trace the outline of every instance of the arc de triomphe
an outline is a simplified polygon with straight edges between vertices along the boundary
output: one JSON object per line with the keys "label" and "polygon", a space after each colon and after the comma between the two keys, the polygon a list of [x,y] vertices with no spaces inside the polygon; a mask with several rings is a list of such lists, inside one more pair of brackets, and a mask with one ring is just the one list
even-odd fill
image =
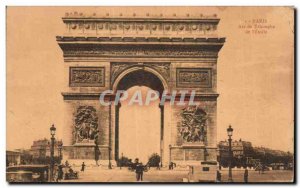
{"label": "arc de triomphe", "polygon": [[[119,150],[119,113],[120,105],[112,105],[106,106],[100,105],[99,96],[104,90],[111,90],[115,92],[120,89],[125,90],[136,85],[144,85],[160,92],[164,90],[196,90],[195,100],[199,102],[199,106],[172,106],[168,104],[161,106],[160,154],[164,165],[172,161],[178,164],[187,164],[205,160],[216,161],[217,147],[216,137],[217,125],[216,119],[217,111],[217,65],[218,53],[226,39],[217,37],[217,28],[220,20],[216,15],[196,17],[177,17],[151,16],[112,17],[108,16],[98,17],[94,14],[90,16],[74,13],[66,13],[62,19],[67,31],[63,36],[57,36],[56,40],[63,52],[66,81],[66,90],[62,92],[65,108],[65,123],[62,127],[64,134],[64,160],[85,161],[94,159],[95,139],[100,148],[102,161],[112,161],[112,163],[120,157]],[[188,127],[196,126],[191,121],[201,123],[201,136],[195,137],[189,137],[194,133]],[[106,100],[114,100],[115,94],[107,95]]]}

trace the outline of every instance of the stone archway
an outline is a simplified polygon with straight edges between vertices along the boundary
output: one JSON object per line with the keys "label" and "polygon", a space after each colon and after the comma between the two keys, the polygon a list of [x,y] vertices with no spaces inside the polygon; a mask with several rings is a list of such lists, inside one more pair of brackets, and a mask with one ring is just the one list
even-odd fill
{"label": "stone archway", "polygon": [[[156,70],[151,67],[147,66],[143,66],[141,63],[137,65],[130,66],[130,68],[123,71],[118,77],[112,85],[113,91],[122,90],[127,90],[135,86],[145,86],[153,90],[158,91],[160,97],[163,91],[168,89],[168,85],[162,75],[157,72]],[[111,107],[115,113],[112,119],[114,130],[111,138],[114,141],[112,145],[112,152],[113,154],[112,159],[117,161],[120,157],[120,112],[121,104]],[[164,139],[164,106],[159,104],[160,114],[160,133],[159,138],[160,138],[159,142],[160,146],[159,153],[162,162],[164,159],[164,147],[163,143]]]}
{"label": "stone archway", "polygon": [[[163,140],[161,144],[163,148],[162,157],[165,165],[172,161],[178,164],[191,164],[206,160],[217,161],[217,143],[216,139],[217,123],[217,72],[218,54],[225,42],[225,38],[218,38],[217,30],[220,19],[216,15],[196,17],[176,17],[172,18],[162,17],[117,17],[101,17],[69,14],[62,19],[66,27],[66,35],[56,37],[58,44],[62,50],[65,64],[66,78],[66,88],[62,93],[66,108],[65,113],[65,122],[63,126],[64,135],[64,154],[67,159],[85,160],[94,158],[93,138],[89,138],[88,143],[74,138],[74,132],[79,129],[74,126],[77,112],[82,108],[93,109],[91,113],[97,114],[97,120],[99,134],[97,138],[102,155],[101,158],[104,163],[116,159],[117,154],[115,150],[115,116],[118,112],[118,107],[111,105],[106,106],[100,105],[99,96],[109,90],[125,89],[131,85],[138,84],[147,84],[154,88],[171,91],[178,90],[195,91],[195,98],[200,104],[195,108],[190,108],[166,105],[161,109],[163,130]],[[200,115],[198,108],[206,114],[205,129],[205,135],[198,134],[200,131],[191,131],[184,126],[184,115],[187,114],[196,121]],[[152,82],[133,83],[127,82],[134,71],[144,71],[154,76],[160,86],[151,85]],[[112,101],[116,95],[112,94],[107,96],[107,100]],[[199,129],[198,124],[190,124],[190,126]],[[193,134],[191,138],[185,135],[189,133]],[[79,128],[84,127],[80,123]]]}

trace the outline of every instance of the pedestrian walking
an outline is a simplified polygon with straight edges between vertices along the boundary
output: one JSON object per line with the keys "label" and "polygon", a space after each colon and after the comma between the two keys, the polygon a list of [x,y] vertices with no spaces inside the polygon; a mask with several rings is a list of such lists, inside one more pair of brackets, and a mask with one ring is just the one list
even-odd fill
{"label": "pedestrian walking", "polygon": [[142,163],[138,163],[136,166],[136,171],[135,169],[136,175],[136,180],[139,181],[143,181],[143,175],[144,167]]}
{"label": "pedestrian walking", "polygon": [[64,174],[63,170],[63,166],[62,165],[58,165],[57,171],[55,172],[57,172],[56,176],[57,174],[56,179],[57,177],[56,181],[58,182],[58,181],[63,179]]}
{"label": "pedestrian walking", "polygon": [[136,166],[139,164],[139,160],[140,159],[136,158],[134,163],[132,165],[132,170],[136,170]]}
{"label": "pedestrian walking", "polygon": [[53,170],[53,180],[56,182],[58,182],[59,178],[58,171],[58,167],[55,163]]}
{"label": "pedestrian walking", "polygon": [[174,162],[170,162],[169,166],[169,170],[173,170],[174,168],[175,166],[176,168],[176,164]]}
{"label": "pedestrian walking", "polygon": [[248,169],[246,167],[244,174],[244,182],[247,183],[248,181]]}
{"label": "pedestrian walking", "polygon": [[84,162],[83,162],[81,166],[81,170],[83,173],[85,169],[85,165],[86,166]]}
{"label": "pedestrian walking", "polygon": [[64,166],[60,165],[58,167],[58,180],[62,180],[63,178],[63,167]]}
{"label": "pedestrian walking", "polygon": [[66,159],[65,164],[66,165],[64,166],[69,167],[69,163]]}
{"label": "pedestrian walking", "polygon": [[53,179],[56,181],[54,182],[59,182],[59,178],[58,171],[54,172],[54,173],[53,177],[54,175]]}
{"label": "pedestrian walking", "polygon": [[169,170],[172,170],[173,168],[173,163],[171,161],[169,164]]}
{"label": "pedestrian walking", "polygon": [[217,172],[217,182],[221,182],[221,176],[222,176],[219,170]]}

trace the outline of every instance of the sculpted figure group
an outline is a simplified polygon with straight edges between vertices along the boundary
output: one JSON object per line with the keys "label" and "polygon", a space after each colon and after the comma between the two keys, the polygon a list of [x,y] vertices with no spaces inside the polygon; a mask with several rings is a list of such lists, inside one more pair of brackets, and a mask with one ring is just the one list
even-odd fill
{"label": "sculpted figure group", "polygon": [[188,142],[205,142],[206,140],[207,129],[206,126],[207,114],[203,110],[196,106],[189,106],[185,108],[184,108],[181,113],[182,120],[181,125],[180,132],[183,139]]}

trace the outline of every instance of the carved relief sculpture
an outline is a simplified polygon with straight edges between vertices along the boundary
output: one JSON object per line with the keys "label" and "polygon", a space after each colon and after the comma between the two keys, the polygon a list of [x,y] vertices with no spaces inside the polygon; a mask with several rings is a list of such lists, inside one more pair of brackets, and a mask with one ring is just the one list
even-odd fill
{"label": "carved relief sculpture", "polygon": [[98,138],[98,132],[99,134],[98,125],[98,119],[97,115],[96,110],[94,107],[90,106],[79,106],[75,115],[75,116],[74,139],[75,143],[80,143],[84,142],[88,143],[91,141],[95,142]]}
{"label": "carved relief sculpture", "polygon": [[94,86],[99,87],[104,86],[104,68],[102,67],[70,67],[70,86]]}
{"label": "carved relief sculpture", "polygon": [[209,68],[178,68],[176,72],[176,76],[177,82],[176,81],[177,87],[195,87],[208,88],[212,86],[212,80],[211,69]]}
{"label": "carved relief sculpture", "polygon": [[196,106],[189,106],[183,109],[182,108],[181,116],[182,120],[181,122],[180,133],[184,141],[191,143],[198,142],[206,142],[207,128],[206,122],[207,118],[207,114],[203,110]]}

